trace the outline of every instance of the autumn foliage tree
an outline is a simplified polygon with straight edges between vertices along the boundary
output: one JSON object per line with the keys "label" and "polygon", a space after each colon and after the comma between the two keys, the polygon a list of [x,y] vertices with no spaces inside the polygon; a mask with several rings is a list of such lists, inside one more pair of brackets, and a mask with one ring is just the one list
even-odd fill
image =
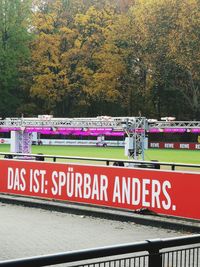
{"label": "autumn foliage tree", "polygon": [[[174,116],[179,120],[200,119],[199,60],[200,4],[198,0],[104,0],[100,1],[96,0],[9,0],[0,2],[1,21],[0,30],[0,92],[2,97],[1,114],[6,114],[6,109],[9,103],[11,113],[21,113],[36,115],[40,112],[62,117],[107,115],[120,116],[128,115],[133,116],[142,115],[148,117]],[[15,97],[13,102],[9,101],[13,95]],[[31,58],[27,55],[30,49]],[[29,43],[30,37],[34,39]]]}
{"label": "autumn foliage tree", "polygon": [[[132,44],[134,54],[142,64],[146,81],[145,85],[146,90],[145,94],[151,102],[149,108],[150,114],[160,117],[166,115],[174,115],[178,118],[187,119],[192,116],[197,119],[199,116],[199,79],[196,74],[199,73],[199,27],[200,23],[199,16],[199,1],[193,0],[186,1],[172,0],[137,0],[128,13],[128,24],[125,20],[125,25],[128,30],[126,33],[125,41],[132,39],[131,45],[129,41],[128,49]],[[154,107],[154,112],[151,108]]]}
{"label": "autumn foliage tree", "polygon": [[[116,99],[117,95],[115,87],[115,73],[109,75],[102,70],[101,58],[104,53],[103,49],[109,25],[112,23],[113,12],[110,6],[100,11],[92,5],[84,14],[76,12],[73,18],[68,13],[68,7],[65,1],[58,0],[56,1],[48,1],[35,13],[34,24],[34,29],[36,37],[32,45],[32,61],[33,83],[31,90],[31,94],[43,100],[47,111],[56,114],[69,115],[78,114],[83,115],[88,113],[94,103],[104,101],[113,102],[114,98]],[[95,81],[98,76],[101,80]]]}

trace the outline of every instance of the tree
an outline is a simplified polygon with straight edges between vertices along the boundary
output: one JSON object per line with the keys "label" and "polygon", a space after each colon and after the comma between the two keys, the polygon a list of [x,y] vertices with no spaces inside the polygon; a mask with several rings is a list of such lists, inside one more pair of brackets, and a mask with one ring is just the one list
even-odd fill
{"label": "tree", "polygon": [[[99,73],[99,67],[98,63],[99,57],[98,53],[101,51],[106,38],[105,33],[108,26],[111,20],[112,12],[108,7],[102,10],[98,10],[94,6],[90,6],[86,11],[72,9],[74,13],[68,13],[68,5],[73,3],[69,1],[56,0],[43,2],[43,5],[35,12],[34,27],[33,27],[36,37],[32,45],[32,60],[31,71],[33,74],[33,83],[31,87],[31,94],[44,101],[46,111],[64,116],[87,115],[89,107],[94,100],[98,98],[98,93],[94,98],[95,91],[92,91],[92,83],[94,86],[95,80]],[[107,98],[105,94],[104,100]]]}
{"label": "tree", "polygon": [[31,95],[37,99],[46,112],[61,116],[82,116],[103,114],[136,116],[140,114],[148,117],[175,116],[179,119],[197,119],[200,115],[199,71],[199,0],[135,0],[119,1],[105,0],[100,1],[94,0],[36,0],[37,4],[34,13],[34,20],[31,30],[36,35],[31,47],[32,53],[32,61],[30,65],[31,87]]}
{"label": "tree", "polygon": [[176,28],[172,29],[172,30],[169,36],[169,56],[176,65],[179,70],[181,69],[181,75],[177,82],[177,86],[182,94],[189,108],[191,115],[190,119],[200,119],[200,81],[199,77],[200,71],[200,49],[199,45],[200,41],[200,4],[198,0],[191,0],[187,1],[182,1],[181,4],[178,1],[176,4],[179,11],[179,15],[176,19]]}
{"label": "tree", "polygon": [[[116,114],[117,101],[119,100],[119,93],[117,89],[119,73],[121,72],[120,61],[120,57],[116,53],[113,46],[106,42],[115,14],[113,9],[109,6],[103,8],[103,10],[99,10],[94,7],[90,7],[84,15],[77,15],[76,19],[77,27],[79,34],[80,47],[85,59],[80,63],[81,67],[78,72],[84,71],[84,76],[83,89],[90,104],[89,111],[93,114],[111,114],[115,111]],[[113,60],[115,60],[115,64],[113,64]],[[114,111],[111,111],[113,107]]]}
{"label": "tree", "polygon": [[74,32],[68,26],[71,22],[67,15],[68,1],[46,1],[42,2],[40,0],[34,13],[33,24],[33,31],[36,35],[31,47],[32,55],[31,69],[28,71],[32,73],[33,84],[30,91],[32,96],[36,97],[43,102],[45,112],[52,113],[56,107],[57,103],[60,103],[66,92],[69,82],[67,76],[67,65],[63,70],[62,61],[62,55],[72,46],[71,41],[73,44]]}
{"label": "tree", "polygon": [[2,117],[9,116],[14,116],[18,106],[20,105],[21,101],[22,94],[20,88],[20,67],[27,58],[29,54],[28,44],[30,40],[30,33],[28,32],[29,22],[29,16],[31,8],[31,3],[29,0],[25,1],[17,0],[0,0],[0,99],[1,97],[0,113]]}
{"label": "tree", "polygon": [[[146,84],[144,94],[148,94],[154,106],[156,116],[174,115],[181,119],[191,118],[197,108],[199,100],[199,89],[198,85],[199,63],[199,45],[199,1],[193,0],[186,1],[172,0],[137,0],[128,13],[128,24],[127,40],[131,40],[134,54],[142,64],[145,75]],[[192,86],[192,79],[196,86]]]}
{"label": "tree", "polygon": [[117,88],[119,96],[118,100],[120,101],[121,111],[123,114],[131,116],[137,116],[141,114],[145,115],[147,110],[149,110],[148,99],[148,94],[146,90],[147,86],[147,74],[146,66],[143,61],[141,45],[135,41],[135,30],[134,26],[132,22],[133,19],[127,13],[123,14],[123,13],[117,16],[112,26],[107,38],[107,44],[109,44],[111,57],[107,54],[110,59],[111,72],[114,65],[114,69],[118,69],[118,74],[115,80],[117,84],[116,88]]}

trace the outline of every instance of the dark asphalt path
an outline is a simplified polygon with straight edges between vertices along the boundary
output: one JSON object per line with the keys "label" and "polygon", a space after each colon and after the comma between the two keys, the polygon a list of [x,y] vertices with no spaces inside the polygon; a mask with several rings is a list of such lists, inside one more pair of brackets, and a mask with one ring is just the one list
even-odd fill
{"label": "dark asphalt path", "polygon": [[0,203],[0,260],[12,259],[40,255],[90,248],[140,241],[155,238],[161,238],[179,236],[188,234],[185,232],[181,232],[136,224],[132,222],[122,222],[85,216],[80,216],[72,214],[62,213],[35,208],[26,207]]}

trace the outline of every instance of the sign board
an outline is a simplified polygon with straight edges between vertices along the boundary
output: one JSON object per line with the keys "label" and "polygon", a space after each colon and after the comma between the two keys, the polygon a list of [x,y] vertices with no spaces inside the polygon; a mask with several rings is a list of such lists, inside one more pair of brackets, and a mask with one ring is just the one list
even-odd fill
{"label": "sign board", "polygon": [[196,150],[200,150],[200,144],[198,143],[188,143],[172,142],[149,142],[149,148],[153,148],[166,149],[179,149]]}
{"label": "sign board", "polygon": [[141,169],[105,166],[96,166],[72,164],[26,161],[2,159],[0,162],[0,193],[4,193],[67,201],[78,203],[86,203],[101,206],[131,210],[136,210],[142,208],[146,208],[157,213],[162,214],[196,219],[200,219],[199,199],[200,177],[200,173],[195,173]]}
{"label": "sign board", "polygon": [[[76,139],[40,139],[42,145],[59,145],[64,146],[62,145],[71,146],[69,145],[76,146],[98,146],[99,141],[95,140]],[[122,147],[124,146],[124,141],[116,140],[103,140],[105,141],[101,141],[101,142],[106,144],[107,146]],[[11,152],[15,153],[13,152],[17,151],[14,145],[14,149],[12,149],[12,139],[8,138],[1,138],[0,140],[0,144],[11,144]],[[38,144],[37,133],[32,133],[32,141],[36,144]]]}

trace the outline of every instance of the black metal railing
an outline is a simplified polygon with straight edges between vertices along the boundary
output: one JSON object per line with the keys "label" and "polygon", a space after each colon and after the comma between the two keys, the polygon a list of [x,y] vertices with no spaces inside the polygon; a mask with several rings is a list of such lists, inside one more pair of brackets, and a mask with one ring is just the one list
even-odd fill
{"label": "black metal railing", "polygon": [[200,267],[200,235],[193,235],[191,236],[187,236],[174,238],[160,239],[148,240],[131,244],[126,244],[85,250],[70,252],[27,258],[14,260],[2,261],[0,263],[0,267],[24,267],[22,266],[36,267],[54,265],[65,263],[65,266],[102,267]]}
{"label": "black metal railing", "polygon": [[200,266],[200,247],[196,247],[192,248],[184,249],[179,250],[166,252],[162,253],[162,266],[165,267],[171,266],[176,267],[188,267],[192,266],[193,267]]}
{"label": "black metal railing", "polygon": [[141,168],[160,169],[162,165],[163,166],[168,166],[171,170],[175,170],[177,166],[183,169],[189,168],[187,169],[194,169],[198,171],[200,170],[200,164],[188,164],[169,162],[162,162],[151,160],[153,161],[131,160],[122,159],[100,158],[85,157],[69,156],[48,155],[42,154],[31,154],[4,152],[0,152],[0,157],[8,159],[32,160],[43,161],[47,160],[55,162],[60,161],[62,161],[69,162],[70,160],[74,162],[79,162],[85,163],[83,162],[95,163],[100,162],[98,163],[104,164],[108,166],[110,165],[117,166],[125,166],[130,167]]}

